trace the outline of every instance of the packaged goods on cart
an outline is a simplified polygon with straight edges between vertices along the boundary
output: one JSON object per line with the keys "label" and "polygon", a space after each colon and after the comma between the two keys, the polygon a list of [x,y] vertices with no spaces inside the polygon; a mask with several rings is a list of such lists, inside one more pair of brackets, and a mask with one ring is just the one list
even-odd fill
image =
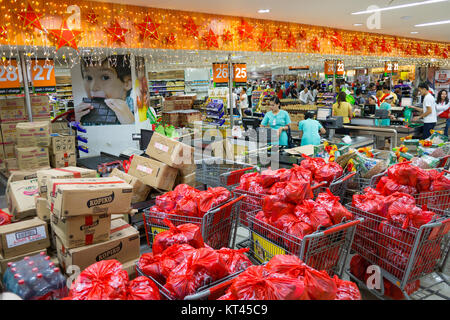
{"label": "packaged goods on cart", "polygon": [[361,300],[361,295],[357,286],[353,282],[341,280],[337,276],[331,277],[324,271],[319,271],[312,268],[303,263],[299,258],[291,255],[275,255],[265,266],[251,266],[235,278],[224,296],[221,297],[217,300]]}
{"label": "packaged goods on cart", "polygon": [[154,282],[148,278],[142,276],[130,281],[127,271],[123,270],[123,267],[119,261],[115,260],[103,260],[91,265],[82,271],[75,281],[69,293],[69,296],[63,300],[160,300],[159,290]]}
{"label": "packaged goods on cart", "polygon": [[19,221],[25,218],[36,216],[36,207],[34,198],[38,192],[38,183],[36,179],[26,180],[18,181],[11,183],[7,185],[6,194],[9,212],[13,216],[12,221]]}
{"label": "packaged goods on cart", "polygon": [[110,177],[118,177],[120,178],[129,184],[133,187],[133,193],[131,202],[132,204],[146,200],[152,188],[145,184],[138,178],[119,170],[120,169],[114,168],[110,175]]}

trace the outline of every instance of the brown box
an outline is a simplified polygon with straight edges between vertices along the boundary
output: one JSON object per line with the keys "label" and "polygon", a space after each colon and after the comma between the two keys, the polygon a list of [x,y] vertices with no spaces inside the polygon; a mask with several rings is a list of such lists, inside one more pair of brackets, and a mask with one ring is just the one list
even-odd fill
{"label": "brown box", "polygon": [[128,173],[129,174],[140,179],[144,183],[155,188],[165,190],[170,190],[173,188],[176,177],[178,173],[178,170],[167,165],[163,163],[152,159],[139,156],[135,155],[132,160],[130,166]]}
{"label": "brown box", "polygon": [[47,147],[50,145],[50,122],[46,121],[37,121],[35,122],[22,122],[17,124],[16,128],[17,142],[17,146],[22,147],[30,147],[34,146]]}
{"label": "brown box", "polygon": [[49,152],[55,154],[61,152],[75,152],[75,136],[71,135],[53,135],[52,133],[51,140],[51,144],[49,150]]}
{"label": "brown box", "polygon": [[128,224],[129,222],[129,215],[127,214],[112,214],[111,216],[111,220],[121,219],[127,222]]}
{"label": "brown box", "polygon": [[51,132],[51,133],[62,134],[68,134],[69,132],[69,130],[68,125],[66,121],[59,121],[51,123],[51,128],[50,126]]}
{"label": "brown box", "polygon": [[47,147],[16,147],[16,153],[18,164],[19,170],[27,170],[35,168],[48,167],[49,165],[49,156]]}
{"label": "brown box", "polygon": [[13,215],[13,220],[16,221],[29,217],[32,217],[36,215],[36,206],[34,197],[37,195],[38,186],[36,178],[31,180],[25,180],[21,181],[13,182],[7,185],[6,194],[9,212]]}
{"label": "brown box", "polygon": [[122,269],[126,271],[127,271],[129,279],[130,280],[132,280],[136,278],[137,276],[136,267],[136,263],[140,260],[138,259],[133,259],[127,262],[123,263],[122,264]]}
{"label": "brown box", "polygon": [[16,158],[8,158],[10,159],[5,159],[6,167],[9,172],[15,171],[19,170],[18,163],[18,162]]}
{"label": "brown box", "polygon": [[4,143],[11,143],[15,144],[17,141],[16,131],[16,127],[17,123],[1,123],[2,139]]}
{"label": "brown box", "polygon": [[51,214],[49,206],[48,201],[46,198],[40,197],[35,197],[35,201],[36,211],[37,217],[44,221],[49,222],[50,220],[50,216]]}
{"label": "brown box", "polygon": [[185,176],[179,175],[177,176],[176,185],[182,184],[186,184],[195,187],[196,185],[196,174],[195,172]]}
{"label": "brown box", "polygon": [[32,219],[2,226],[0,226],[0,254],[5,258],[9,258],[39,250],[47,248],[50,246],[47,225],[45,222],[36,217]]}
{"label": "brown box", "polygon": [[83,178],[96,178],[98,173],[94,170],[72,166],[71,167],[59,168],[43,170],[39,170],[36,174],[38,182],[39,191],[39,195],[45,198],[49,198],[48,192],[47,192],[49,185],[51,179],[60,179]]}
{"label": "brown box", "polygon": [[195,173],[197,168],[196,164],[191,164],[193,165],[188,165],[181,168],[179,168],[179,174],[182,176],[186,176],[190,174]]}
{"label": "brown box", "polygon": [[5,159],[9,159],[16,158],[16,145],[13,143],[4,143],[3,147],[4,151]]}
{"label": "brown box", "polygon": [[34,96],[30,96],[30,101],[33,118],[34,119],[39,119],[41,120],[50,118],[51,108],[49,104],[49,99],[47,95],[38,95]]}
{"label": "brown box", "polygon": [[42,252],[47,252],[47,249],[40,249],[42,250],[32,251],[34,252],[29,252],[16,256],[9,258],[4,258],[1,254],[0,257],[0,274],[4,274],[8,267],[8,263],[11,262],[16,262],[20,260],[21,260],[27,256],[33,256],[41,253]]}
{"label": "brown box", "polygon": [[133,193],[131,203],[141,202],[146,200],[152,188],[145,184],[138,178],[119,170],[120,169],[114,168],[110,175],[111,177],[115,176],[120,178],[129,184],[133,187]]}
{"label": "brown box", "polygon": [[70,151],[66,152],[62,151],[64,152],[50,153],[50,163],[51,167],[56,168],[62,168],[72,166],[76,166],[77,162],[77,160],[76,155],[74,151]]}
{"label": "brown box", "polygon": [[122,263],[126,263],[134,259],[138,259],[140,255],[140,245],[139,232],[134,228],[121,219],[111,221],[111,232],[109,241],[82,247],[70,249],[66,249],[63,245],[60,239],[56,236],[56,242],[58,259],[64,271],[69,265],[76,265],[82,270],[94,263],[103,260],[115,259]]}
{"label": "brown box", "polygon": [[146,154],[152,158],[164,163],[172,167],[176,168],[180,168],[190,166],[194,163],[194,148],[183,143],[179,141],[175,140],[154,132],[152,136],[151,140],[146,150]]}
{"label": "brown box", "polygon": [[8,180],[8,185],[12,182],[24,180],[36,179],[37,177],[37,172],[41,170],[48,170],[51,168],[49,167],[41,167],[43,168],[39,168],[30,170],[20,170],[12,171]]}
{"label": "brown box", "polygon": [[65,247],[68,249],[104,242],[109,240],[111,225],[111,215],[107,214],[79,216],[58,218],[55,214],[51,214],[51,223],[52,229]]}
{"label": "brown box", "polygon": [[0,119],[2,123],[9,122],[27,121],[27,114],[25,110],[25,102],[24,98],[15,98],[11,99],[0,99]]}
{"label": "brown box", "polygon": [[61,217],[109,213],[108,214],[126,213],[130,211],[131,207],[132,187],[120,178],[114,177],[109,177],[105,178],[60,179],[51,179],[49,186],[49,197],[51,212],[61,218]]}

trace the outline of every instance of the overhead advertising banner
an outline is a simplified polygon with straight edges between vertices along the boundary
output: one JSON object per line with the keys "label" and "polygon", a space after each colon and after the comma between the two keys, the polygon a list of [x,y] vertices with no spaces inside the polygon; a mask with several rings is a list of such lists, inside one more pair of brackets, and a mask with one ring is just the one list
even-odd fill
{"label": "overhead advertising banner", "polygon": [[9,60],[5,60],[5,62],[0,65],[0,95],[19,94],[22,92],[22,88],[21,84],[22,80],[22,77],[20,73],[16,59]]}

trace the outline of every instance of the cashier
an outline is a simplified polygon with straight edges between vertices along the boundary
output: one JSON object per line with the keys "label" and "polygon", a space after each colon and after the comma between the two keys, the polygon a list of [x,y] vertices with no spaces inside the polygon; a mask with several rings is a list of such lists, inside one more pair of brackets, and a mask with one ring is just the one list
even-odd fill
{"label": "cashier", "polygon": [[313,119],[314,113],[315,112],[309,111],[305,114],[305,120],[299,122],[299,128],[301,140],[301,146],[308,145],[320,145],[320,138],[319,131],[322,135],[326,133],[326,130],[322,126],[319,121]]}
{"label": "cashier", "polygon": [[[391,119],[392,118],[391,113],[391,111],[390,111],[394,102],[394,96],[392,95],[387,95],[384,100],[380,105],[375,108],[380,109],[388,110],[388,115]],[[376,119],[375,122],[376,122],[376,126],[389,126],[390,124],[390,119],[384,119],[380,120]]]}
{"label": "cashier", "polygon": [[281,146],[288,146],[288,137],[287,132],[289,128],[289,125],[291,121],[288,112],[280,109],[280,101],[278,97],[275,96],[270,99],[270,112],[266,113],[261,123],[261,127],[269,127],[272,129],[277,130],[277,134],[279,138],[278,144]]}

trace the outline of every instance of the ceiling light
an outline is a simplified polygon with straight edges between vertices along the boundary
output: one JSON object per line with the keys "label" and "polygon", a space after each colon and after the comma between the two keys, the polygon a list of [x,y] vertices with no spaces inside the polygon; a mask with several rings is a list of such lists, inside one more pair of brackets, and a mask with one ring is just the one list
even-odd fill
{"label": "ceiling light", "polygon": [[430,0],[428,1],[423,1],[400,5],[382,8],[375,9],[362,11],[351,13],[354,15],[371,13],[384,11],[398,9],[403,8],[430,4],[449,1],[447,0]]}
{"label": "ceiling light", "polygon": [[412,18],[411,16],[402,16],[401,19],[406,20],[408,20]]}
{"label": "ceiling light", "polygon": [[418,34],[418,32],[416,31],[412,31],[411,34]]}
{"label": "ceiling light", "polygon": [[258,10],[258,13],[269,13],[270,11],[270,9],[262,9]]}
{"label": "ceiling light", "polygon": [[427,23],[415,25],[415,27],[421,27],[437,25],[445,24],[449,24],[450,22],[450,20],[443,20],[445,21],[440,21]]}
{"label": "ceiling light", "polygon": [[360,26],[364,25],[360,23],[357,23],[353,24],[353,26]]}

